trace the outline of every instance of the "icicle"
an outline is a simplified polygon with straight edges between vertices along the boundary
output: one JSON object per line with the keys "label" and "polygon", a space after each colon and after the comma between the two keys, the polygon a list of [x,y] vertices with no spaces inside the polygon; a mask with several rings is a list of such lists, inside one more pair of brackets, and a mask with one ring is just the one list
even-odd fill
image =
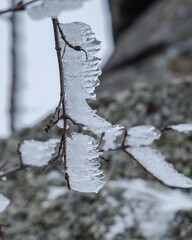
{"label": "icicle", "polygon": [[73,133],[72,138],[67,138],[67,172],[69,176],[69,181],[71,189],[81,192],[98,192],[103,186],[105,182],[100,179],[104,176],[102,171],[98,169],[100,166],[98,158],[100,154],[96,149],[97,145],[93,137],[76,133]]}

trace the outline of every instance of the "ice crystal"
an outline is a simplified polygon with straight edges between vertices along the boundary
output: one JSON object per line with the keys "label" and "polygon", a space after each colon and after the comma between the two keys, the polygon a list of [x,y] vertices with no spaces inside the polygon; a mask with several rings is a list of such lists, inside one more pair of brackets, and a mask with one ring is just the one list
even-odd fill
{"label": "ice crystal", "polygon": [[192,124],[191,124],[187,123],[189,124],[185,124],[171,125],[167,127],[175,130],[179,132],[181,132],[188,133],[192,131]]}
{"label": "ice crystal", "polygon": [[[96,110],[91,109],[87,102],[87,99],[96,99],[95,89],[100,83],[98,78],[101,73],[101,71],[98,65],[100,60],[97,56],[97,54],[100,49],[100,42],[95,39],[95,35],[87,24],[79,22],[75,22],[68,24],[59,24],[67,40],[74,46],[80,46],[85,51],[77,51],[67,46],[65,50],[65,43],[61,37],[60,41],[61,45],[65,51],[63,59],[63,63],[65,83],[66,97],[65,95],[67,113],[72,119],[81,124],[84,125],[84,129],[87,129],[92,131],[99,136],[104,132],[106,132],[106,136],[104,138],[106,142],[106,148],[113,146],[113,142],[117,136],[121,134],[119,130],[123,127],[119,126],[112,126],[112,124],[96,114]],[[107,140],[109,140],[109,145],[107,145]],[[86,60],[86,53],[88,58]],[[108,137],[110,134],[110,138]]]}

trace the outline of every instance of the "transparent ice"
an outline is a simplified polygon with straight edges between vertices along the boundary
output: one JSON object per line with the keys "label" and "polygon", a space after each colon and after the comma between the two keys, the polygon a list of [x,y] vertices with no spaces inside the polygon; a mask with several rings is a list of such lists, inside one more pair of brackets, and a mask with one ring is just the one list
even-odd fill
{"label": "transparent ice", "polygon": [[77,133],[73,133],[71,138],[67,138],[67,172],[69,176],[69,181],[71,189],[81,192],[98,192],[103,186],[105,182],[101,180],[104,176],[102,171],[99,170],[100,164],[98,159],[100,154],[97,150],[97,144],[93,138],[89,136]]}
{"label": "transparent ice", "polygon": [[186,133],[186,134],[192,131],[192,124],[187,123],[189,124],[184,124],[172,125],[168,126],[168,127],[177,131]]}
{"label": "transparent ice", "polygon": [[192,186],[192,180],[182,174],[177,172],[173,165],[165,161],[165,157],[157,150],[149,147],[136,147],[134,148],[128,148],[127,150],[142,166],[154,176],[158,179],[165,184],[169,186],[183,188],[191,188]]}
{"label": "transparent ice", "polygon": [[57,17],[61,12],[66,10],[66,11],[75,9],[81,7],[84,2],[88,0],[42,0],[40,1],[39,1],[31,7],[28,10],[29,15],[34,19],[41,19],[45,17]]}
{"label": "transparent ice", "polygon": [[32,140],[25,140],[22,145],[21,143],[20,149],[22,158],[22,160],[25,165],[36,166],[40,167],[46,165],[52,157],[52,156],[55,152],[55,149],[57,145],[60,141],[59,139],[49,139],[49,140],[44,142]]}
{"label": "transparent ice", "polygon": [[10,203],[10,200],[4,196],[5,195],[0,194],[0,213],[4,211]]}
{"label": "transparent ice", "polygon": [[149,125],[143,125],[139,126],[133,127],[129,129],[128,130],[128,135],[126,139],[126,144],[132,146],[137,147],[143,145],[149,145],[153,143],[153,141],[159,139],[161,136],[161,132],[153,126]]}

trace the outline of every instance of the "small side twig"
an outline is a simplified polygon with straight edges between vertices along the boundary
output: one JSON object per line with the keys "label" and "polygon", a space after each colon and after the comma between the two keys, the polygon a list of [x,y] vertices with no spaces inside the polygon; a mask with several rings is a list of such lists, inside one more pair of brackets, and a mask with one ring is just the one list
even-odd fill
{"label": "small side twig", "polygon": [[61,105],[63,100],[63,95],[62,97],[61,95],[60,100],[57,107],[56,108],[54,114],[53,114],[49,123],[49,124],[46,125],[45,131],[48,133],[48,132],[54,125],[58,123],[58,121],[63,117],[61,116],[62,117],[59,116],[60,112]]}
{"label": "small side twig", "polygon": [[3,170],[3,169],[7,164],[9,162],[5,161],[0,167],[0,171]]}
{"label": "small side twig", "polygon": [[66,119],[70,120],[73,124],[73,125],[77,125],[75,126],[79,127],[79,129],[83,131],[83,128],[79,125],[83,125],[79,123],[78,123],[69,116],[67,114],[66,117],[65,115]]}
{"label": "small side twig", "polygon": [[100,140],[99,138],[99,143],[97,148],[99,149],[100,145],[101,146],[103,139],[103,138],[105,134],[104,131],[101,135]]}
{"label": "small side twig", "polygon": [[[14,168],[10,170],[5,171],[7,172],[2,172],[0,175],[0,179],[4,178],[2,177],[7,177],[16,173],[22,170],[25,170],[26,172],[26,168],[30,167],[30,165],[26,165],[23,163],[21,154],[20,149],[20,142],[18,145],[17,151],[19,155],[19,160],[20,164],[19,166]],[[1,168],[2,170],[2,166],[4,167],[2,164]],[[7,163],[3,165],[5,165],[8,163],[4,162]]]}
{"label": "small side twig", "polygon": [[126,146],[125,145],[125,143],[127,135],[127,129],[125,129],[124,135],[122,143],[122,147]]}
{"label": "small side twig", "polygon": [[60,145],[59,146],[57,155],[50,160],[47,165],[46,165],[42,168],[43,172],[50,164],[52,166],[60,156],[61,154],[61,150],[63,146],[63,140],[61,137]]}
{"label": "small side twig", "polygon": [[[70,43],[66,38],[66,37],[63,32],[60,26],[58,20],[57,22],[57,26],[59,30],[61,37],[68,47],[69,47],[75,50],[76,51],[83,51],[85,53],[86,59],[86,63],[88,60],[88,55],[85,49],[84,49],[80,46],[75,46]],[[63,56],[62,57],[63,59]]]}

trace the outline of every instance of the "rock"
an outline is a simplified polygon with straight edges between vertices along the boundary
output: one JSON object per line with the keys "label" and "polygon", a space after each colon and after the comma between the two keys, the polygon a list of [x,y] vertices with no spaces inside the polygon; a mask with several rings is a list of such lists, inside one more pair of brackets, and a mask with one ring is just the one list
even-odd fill
{"label": "rock", "polygon": [[[191,41],[192,31],[190,24],[192,17],[192,4],[191,0],[170,0],[166,1],[158,1],[141,14],[137,20],[129,28],[129,26],[121,33],[116,42],[115,50],[111,58],[105,67],[101,79],[102,84],[97,90],[99,93],[108,89],[115,91],[121,90],[128,87],[135,82],[147,82],[151,84],[161,84],[170,81],[180,76],[187,76],[192,74],[191,69],[191,45],[188,43]],[[181,45],[186,50],[180,51]]]}

